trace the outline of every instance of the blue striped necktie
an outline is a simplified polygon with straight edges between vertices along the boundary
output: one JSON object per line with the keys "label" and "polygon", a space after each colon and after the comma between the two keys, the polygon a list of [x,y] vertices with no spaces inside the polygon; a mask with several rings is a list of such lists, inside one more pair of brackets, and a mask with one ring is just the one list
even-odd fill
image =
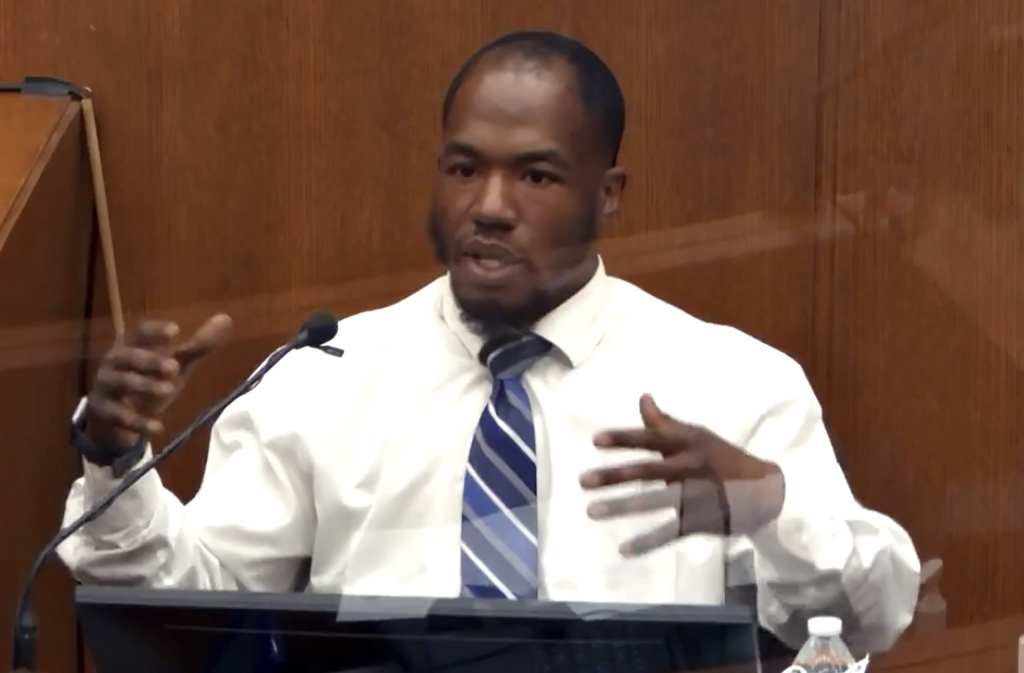
{"label": "blue striped necktie", "polygon": [[522,382],[522,374],[551,348],[550,342],[535,334],[524,334],[493,349],[486,357],[486,364],[492,378],[492,392],[473,437],[465,479],[462,518],[461,569],[463,595],[485,598],[536,598],[538,586],[537,480],[535,435],[529,398]]}

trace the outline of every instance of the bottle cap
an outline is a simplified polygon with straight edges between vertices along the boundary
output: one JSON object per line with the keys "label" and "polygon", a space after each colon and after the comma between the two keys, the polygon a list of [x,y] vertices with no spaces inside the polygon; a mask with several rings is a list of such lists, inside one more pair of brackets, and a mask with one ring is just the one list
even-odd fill
{"label": "bottle cap", "polygon": [[823,637],[835,637],[840,635],[842,631],[842,621],[840,618],[828,616],[821,616],[808,619],[808,632],[810,636]]}

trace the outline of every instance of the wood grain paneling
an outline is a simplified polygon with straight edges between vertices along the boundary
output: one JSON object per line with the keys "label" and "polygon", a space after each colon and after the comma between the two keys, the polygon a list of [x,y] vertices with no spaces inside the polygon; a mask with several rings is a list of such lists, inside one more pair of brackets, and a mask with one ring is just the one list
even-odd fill
{"label": "wood grain paneling", "polygon": [[1024,620],[1020,616],[975,625],[920,633],[911,633],[890,652],[873,658],[869,669],[871,673],[961,673],[979,671],[990,673],[1019,673],[1017,666],[1017,642],[1024,630]]}
{"label": "wood grain paneling", "polygon": [[[0,126],[0,143],[4,148],[37,147],[16,167],[0,157],[0,175],[33,176],[24,194],[19,214],[10,220],[10,233],[0,252],[0,352],[7,353],[28,327],[39,325],[62,325],[63,338],[42,357],[29,362],[6,357],[0,369],[0,431],[5,479],[0,498],[6,549],[0,556],[0,641],[0,662],[10,660],[9,637],[17,594],[34,557],[59,526],[64,493],[79,469],[79,459],[68,445],[68,413],[80,391],[80,369],[92,219],[88,168],[85,159],[79,105],[64,99],[40,99],[0,93],[0,120],[10,120],[10,126]],[[35,589],[36,616],[44,638],[39,653],[40,671],[71,671],[76,659],[71,584],[58,562],[49,563]],[[7,192],[0,190],[0,202],[6,200]]]}
{"label": "wood grain paneling", "polygon": [[0,107],[0,126],[4,131],[4,160],[0,167],[0,250],[21,213],[46,164],[42,159],[52,153],[54,143],[58,142],[61,136],[54,132],[67,110],[67,101],[58,99],[42,99],[11,95],[5,96],[4,105]]}
{"label": "wood grain paneling", "polygon": [[1024,117],[1020,113],[1024,99],[1024,6],[1014,0],[897,2],[842,2],[836,15],[834,78],[822,90],[836,111],[834,165],[821,167],[822,173],[832,173],[833,226],[844,232],[822,247],[822,267],[831,270],[817,305],[829,307],[824,348],[831,353],[825,397],[834,434],[848,458],[849,477],[866,504],[887,511],[907,526],[924,556],[945,559],[944,585],[951,624],[967,624],[1019,613],[1024,602],[1024,585],[1018,572],[1024,562],[1022,416],[1024,401],[1024,219]]}

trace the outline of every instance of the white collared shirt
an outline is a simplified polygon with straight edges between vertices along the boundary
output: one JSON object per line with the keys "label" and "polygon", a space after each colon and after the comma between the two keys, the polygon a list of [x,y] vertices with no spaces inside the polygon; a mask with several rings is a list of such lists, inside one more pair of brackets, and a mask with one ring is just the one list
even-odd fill
{"label": "white collared shirt", "polygon": [[[755,582],[761,623],[794,645],[803,640],[806,616],[823,612],[844,615],[850,640],[864,649],[886,648],[911,620],[917,595],[919,562],[909,535],[892,520],[857,504],[835,459],[816,399],[796,362],[733,328],[705,323],[623,281],[607,276],[601,266],[587,285],[534,326],[555,348],[525,373],[537,435],[541,596],[552,600],[714,604],[724,602],[728,586]],[[290,591],[305,560],[311,558],[309,590],[332,593],[445,597],[459,595],[462,490],[471,438],[492,387],[487,370],[476,359],[483,340],[462,321],[447,278],[440,278],[395,305],[344,319],[331,346],[345,350],[341,358],[308,348],[288,355],[255,390],[231,405],[214,426],[202,488],[185,506],[151,472],[103,515],[61,546],[59,553],[81,582],[132,584],[160,588]],[[785,501],[780,517],[749,537],[690,536],[641,557],[623,558],[618,545],[664,521],[665,511],[594,522],[585,510],[596,495],[582,490],[578,478],[585,470],[651,456],[642,451],[598,451],[591,440],[599,429],[641,427],[637,400],[646,391],[673,417],[705,427],[760,458],[778,463],[785,477]],[[109,469],[88,464],[66,500],[65,524],[117,484]],[[636,484],[616,487],[620,493],[645,487]]]}

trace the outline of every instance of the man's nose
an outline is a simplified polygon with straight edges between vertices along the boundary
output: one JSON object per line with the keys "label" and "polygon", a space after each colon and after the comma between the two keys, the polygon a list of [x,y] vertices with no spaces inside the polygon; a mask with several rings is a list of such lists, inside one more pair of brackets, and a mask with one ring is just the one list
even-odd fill
{"label": "man's nose", "polygon": [[511,229],[516,221],[516,211],[510,181],[504,176],[496,172],[488,177],[482,182],[476,203],[473,210],[473,219],[478,227],[505,230]]}

